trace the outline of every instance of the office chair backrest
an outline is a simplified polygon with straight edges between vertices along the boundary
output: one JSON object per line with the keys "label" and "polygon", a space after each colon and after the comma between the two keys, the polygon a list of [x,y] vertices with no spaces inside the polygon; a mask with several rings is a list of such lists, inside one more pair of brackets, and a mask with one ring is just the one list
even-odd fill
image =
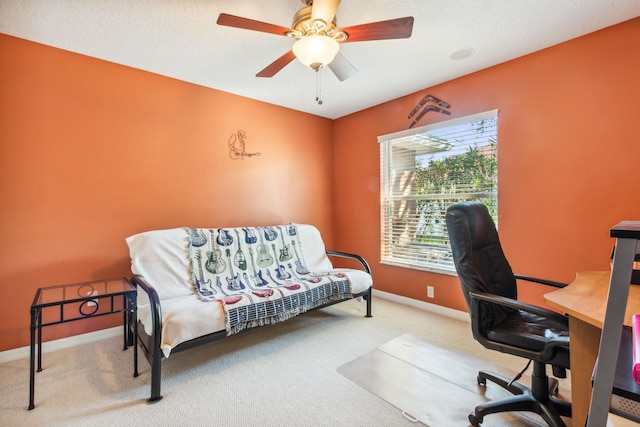
{"label": "office chair backrest", "polygon": [[[500,243],[495,225],[486,206],[478,202],[458,202],[448,207],[446,214],[446,224],[450,240],[455,268],[459,277],[470,315],[473,316],[469,292],[482,292],[517,299],[517,291],[516,280],[512,270],[504,254]],[[484,302],[481,306],[483,322],[481,326],[482,330],[490,329],[505,319],[512,310]]]}

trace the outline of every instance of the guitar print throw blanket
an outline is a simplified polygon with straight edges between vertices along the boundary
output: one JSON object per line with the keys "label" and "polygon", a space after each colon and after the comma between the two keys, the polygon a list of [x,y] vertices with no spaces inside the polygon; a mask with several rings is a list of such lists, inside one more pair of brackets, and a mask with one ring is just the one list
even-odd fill
{"label": "guitar print throw blanket", "polygon": [[189,254],[192,280],[196,291],[200,298],[207,301],[219,301],[225,311],[227,335],[231,335],[247,328],[280,322],[330,302],[353,297],[348,277],[342,273],[312,272],[307,266],[302,249],[300,234],[294,224],[280,226],[220,229],[185,228],[189,238]]}

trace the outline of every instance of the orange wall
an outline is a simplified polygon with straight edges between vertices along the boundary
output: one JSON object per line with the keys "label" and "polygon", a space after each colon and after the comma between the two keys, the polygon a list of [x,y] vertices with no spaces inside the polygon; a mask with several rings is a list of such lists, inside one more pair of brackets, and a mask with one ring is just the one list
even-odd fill
{"label": "orange wall", "polygon": [[[333,227],[331,213],[332,121],[18,39],[0,34],[0,201],[0,293],[0,351],[28,345],[29,308],[37,287],[130,274],[128,250],[124,240],[128,235],[152,229],[185,226],[217,227],[295,222],[316,224],[330,245]],[[45,340],[119,324],[119,315],[44,329]],[[238,161],[230,159],[227,141],[239,128],[246,132],[247,152],[261,152],[261,156]]]}
{"label": "orange wall", "polygon": [[[452,118],[497,108],[499,112],[500,234],[515,271],[569,282],[577,270],[606,269],[612,243],[607,228],[623,219],[640,219],[640,202],[635,201],[640,142],[637,135],[640,52],[635,46],[640,34],[640,18],[583,37],[332,121],[10,37],[0,34],[0,237],[0,316],[0,351],[28,345],[29,306],[36,289],[41,286],[130,274],[125,237],[145,230],[170,227],[256,225],[291,221],[313,223],[320,228],[328,247],[362,254],[371,264],[376,289],[424,300],[426,284],[435,286],[436,304],[464,310],[464,304],[456,277],[379,265],[379,154],[376,136],[408,128],[407,114],[424,94],[431,93],[452,104]],[[247,150],[261,152],[262,156],[236,162],[228,157],[227,140],[238,128],[247,131]],[[76,322],[62,328],[45,329],[45,340],[119,324],[119,317],[106,321]],[[522,294],[529,302],[540,302],[542,292],[524,287]],[[419,126],[446,118],[429,112]]]}
{"label": "orange wall", "polygon": [[[638,120],[640,116],[640,50],[637,45],[640,38],[640,17],[582,37],[336,120],[334,132],[334,202],[335,234],[338,247],[359,253],[370,261],[377,289],[466,311],[457,277],[428,273],[379,264],[380,221],[379,216],[379,150],[377,136],[409,128],[407,114],[425,94],[432,94],[451,104],[451,117],[429,112],[418,126],[493,109],[499,109],[499,230],[504,248],[516,272],[570,282],[578,270],[601,270],[609,268],[609,256],[614,241],[607,236],[609,228],[621,220],[640,220],[640,189],[638,185],[640,150]],[[521,287],[521,296],[531,302],[542,303],[542,294],[551,288]],[[435,286],[435,300],[426,299],[426,285]]]}

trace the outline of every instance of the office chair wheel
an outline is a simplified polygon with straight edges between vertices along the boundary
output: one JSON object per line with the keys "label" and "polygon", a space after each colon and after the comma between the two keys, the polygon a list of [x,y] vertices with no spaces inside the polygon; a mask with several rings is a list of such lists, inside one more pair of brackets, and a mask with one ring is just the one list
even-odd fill
{"label": "office chair wheel", "polygon": [[481,422],[478,418],[474,413],[470,413],[468,417],[470,424],[475,427],[479,427]]}
{"label": "office chair wheel", "polygon": [[486,378],[482,377],[479,374],[477,377],[477,384],[484,387],[485,385],[486,387]]}

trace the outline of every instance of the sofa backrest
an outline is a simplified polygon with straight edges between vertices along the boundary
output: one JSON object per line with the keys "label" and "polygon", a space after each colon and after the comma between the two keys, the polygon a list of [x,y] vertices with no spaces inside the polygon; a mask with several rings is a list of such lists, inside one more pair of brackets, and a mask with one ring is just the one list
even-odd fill
{"label": "sofa backrest", "polygon": [[[268,227],[208,228],[177,228],[144,232],[126,238],[130,253],[132,274],[141,276],[157,290],[160,299],[164,299],[193,294],[195,289],[193,281],[194,277],[204,278],[203,274],[209,275],[216,269],[216,262],[221,260],[226,266],[225,270],[219,274],[223,282],[227,278],[243,274],[254,271],[256,264],[263,260],[261,256],[272,258],[277,266],[281,255],[288,255],[290,259],[283,264],[301,266],[315,272],[330,271],[333,267],[325,252],[325,246],[319,231],[315,226],[304,224],[288,224]],[[197,251],[198,263],[192,275],[190,251]],[[246,269],[240,270],[238,261],[246,263]]]}

